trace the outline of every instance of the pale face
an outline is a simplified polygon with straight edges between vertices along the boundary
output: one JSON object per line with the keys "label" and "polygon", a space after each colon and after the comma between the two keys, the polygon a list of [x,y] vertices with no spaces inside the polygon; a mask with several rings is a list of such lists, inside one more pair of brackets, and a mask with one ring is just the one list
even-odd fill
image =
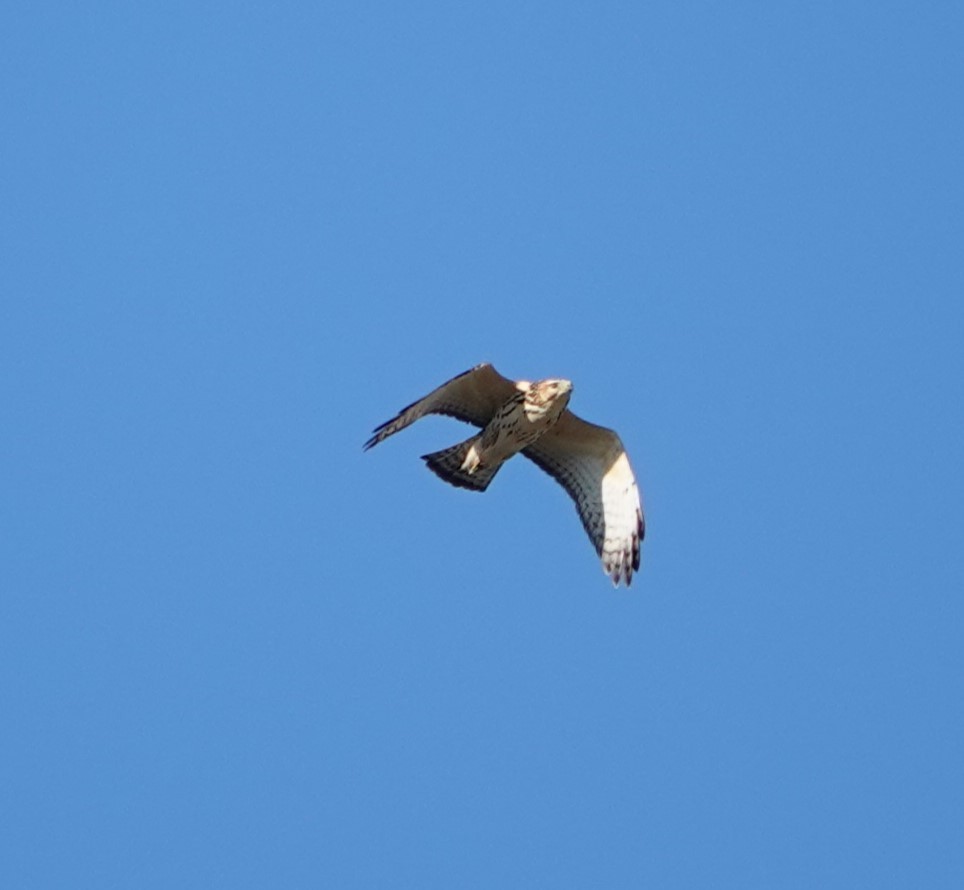
{"label": "pale face", "polygon": [[563,379],[549,379],[537,382],[534,386],[535,389],[544,394],[548,401],[554,401],[558,398],[569,395],[572,390],[572,385],[571,381]]}
{"label": "pale face", "polygon": [[563,379],[547,379],[531,385],[526,396],[526,413],[532,420],[536,417],[548,416],[554,420],[565,408],[568,403],[572,389],[571,381]]}

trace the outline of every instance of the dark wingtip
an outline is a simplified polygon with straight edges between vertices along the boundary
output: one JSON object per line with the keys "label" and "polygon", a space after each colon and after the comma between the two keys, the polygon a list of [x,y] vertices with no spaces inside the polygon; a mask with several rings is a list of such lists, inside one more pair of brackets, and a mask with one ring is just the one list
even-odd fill
{"label": "dark wingtip", "polygon": [[386,436],[382,435],[383,432],[393,421],[388,421],[380,425],[373,430],[373,435],[363,444],[363,451],[369,450],[383,440]]}

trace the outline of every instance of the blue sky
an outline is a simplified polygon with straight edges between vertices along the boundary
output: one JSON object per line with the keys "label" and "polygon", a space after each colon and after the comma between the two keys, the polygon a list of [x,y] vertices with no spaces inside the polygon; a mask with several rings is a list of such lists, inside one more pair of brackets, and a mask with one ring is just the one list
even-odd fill
{"label": "blue sky", "polygon": [[[964,881],[962,743],[964,296],[960,7],[942,3],[359,3],[315,4],[17,4],[0,13],[0,459],[0,882],[6,887],[960,887]],[[570,377],[576,413],[619,430],[639,475],[649,520],[642,569],[629,592],[609,585],[563,491],[527,461],[513,460],[483,497],[442,485],[417,458],[469,435],[456,421],[430,418],[367,454],[360,450],[372,427],[451,376],[483,360],[514,377]]]}

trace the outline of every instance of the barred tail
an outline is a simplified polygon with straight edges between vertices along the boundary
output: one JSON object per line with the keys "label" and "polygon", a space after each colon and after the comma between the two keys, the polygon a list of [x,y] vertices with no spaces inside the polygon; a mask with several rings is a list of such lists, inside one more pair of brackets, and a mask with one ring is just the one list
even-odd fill
{"label": "barred tail", "polygon": [[475,436],[459,444],[440,451],[422,456],[429,469],[445,481],[455,486],[483,492],[488,486],[502,465],[501,462],[493,466],[480,464],[471,472],[462,468],[470,449],[479,437]]}

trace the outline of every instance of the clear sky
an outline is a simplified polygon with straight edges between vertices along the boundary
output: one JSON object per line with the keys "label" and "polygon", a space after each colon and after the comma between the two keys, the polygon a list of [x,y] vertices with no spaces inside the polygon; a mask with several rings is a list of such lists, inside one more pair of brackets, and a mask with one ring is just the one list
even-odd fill
{"label": "clear sky", "polygon": [[[964,447],[963,10],[955,2],[191,3],[6,4],[0,23],[0,886],[12,888],[964,887]],[[649,520],[641,570],[629,592],[608,583],[565,492],[527,460],[511,461],[484,496],[444,486],[417,458],[471,433],[454,420],[430,418],[366,454],[360,448],[374,426],[451,376],[485,360],[512,377],[573,379],[573,410],[621,433],[639,477]]]}

